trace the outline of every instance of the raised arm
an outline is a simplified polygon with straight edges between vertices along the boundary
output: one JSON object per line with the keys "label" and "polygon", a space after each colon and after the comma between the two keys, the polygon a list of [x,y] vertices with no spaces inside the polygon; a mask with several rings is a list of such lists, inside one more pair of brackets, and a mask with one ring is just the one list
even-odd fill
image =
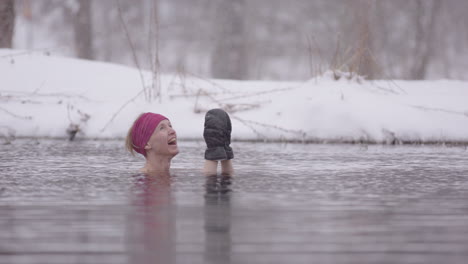
{"label": "raised arm", "polygon": [[232,160],[234,156],[232,148],[230,147],[232,126],[229,116],[223,109],[212,109],[206,113],[204,127],[204,138],[207,145],[207,148],[205,152],[205,163],[203,171],[207,175],[213,175],[217,174],[218,161],[221,161],[221,173],[224,175],[232,175],[234,171],[233,169]]}

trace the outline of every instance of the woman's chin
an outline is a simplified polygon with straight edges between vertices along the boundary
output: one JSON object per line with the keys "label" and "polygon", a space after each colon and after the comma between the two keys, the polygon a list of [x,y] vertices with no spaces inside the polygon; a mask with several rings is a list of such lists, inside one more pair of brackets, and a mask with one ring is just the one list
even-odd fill
{"label": "woman's chin", "polygon": [[172,156],[176,156],[179,152],[179,150],[177,146],[176,145],[174,146],[170,146],[169,151],[169,152]]}

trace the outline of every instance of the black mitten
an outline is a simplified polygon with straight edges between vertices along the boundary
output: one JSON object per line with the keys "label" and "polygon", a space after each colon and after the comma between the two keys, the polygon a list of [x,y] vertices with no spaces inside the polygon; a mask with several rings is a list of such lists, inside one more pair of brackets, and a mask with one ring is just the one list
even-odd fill
{"label": "black mitten", "polygon": [[207,145],[207,148],[205,152],[205,160],[228,160],[234,157],[232,149],[230,146],[231,132],[231,122],[228,114],[224,110],[220,109],[212,109],[206,113],[205,120],[204,128],[204,132],[203,136]]}

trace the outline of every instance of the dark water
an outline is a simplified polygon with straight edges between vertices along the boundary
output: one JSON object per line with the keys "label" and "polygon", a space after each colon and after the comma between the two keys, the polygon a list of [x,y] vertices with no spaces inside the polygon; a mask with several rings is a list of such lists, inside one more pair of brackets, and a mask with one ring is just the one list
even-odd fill
{"label": "dark water", "polygon": [[172,178],[152,178],[134,173],[144,162],[125,153],[121,141],[87,141],[67,142],[55,140],[17,140],[11,145],[0,145],[0,263],[241,263],[465,263],[468,258],[468,151],[463,147],[425,146],[399,146],[315,145],[234,143],[236,176],[231,177],[204,177],[200,173],[204,148],[203,142],[180,142],[181,153],[173,160]]}

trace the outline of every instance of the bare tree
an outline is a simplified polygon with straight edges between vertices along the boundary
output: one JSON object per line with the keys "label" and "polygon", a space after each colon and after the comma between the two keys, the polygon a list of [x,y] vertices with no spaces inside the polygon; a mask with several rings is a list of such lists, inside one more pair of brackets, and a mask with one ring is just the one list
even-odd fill
{"label": "bare tree", "polygon": [[94,59],[93,42],[93,38],[92,31],[93,33],[92,23],[92,4],[91,0],[77,0],[78,5],[78,9],[75,15],[73,24],[74,28],[74,36],[75,48],[77,56],[81,58],[88,59]]}
{"label": "bare tree", "polygon": [[247,79],[248,67],[246,52],[246,49],[244,41],[245,36],[244,31],[244,21],[243,17],[245,4],[245,0],[220,0],[217,7],[215,20],[217,23],[218,29],[218,33],[216,36],[216,46],[212,56],[211,67],[212,76],[216,78],[235,79]]}
{"label": "bare tree", "polygon": [[14,0],[1,0],[0,3],[0,48],[12,48],[12,41],[14,29],[15,17],[15,9]]}
{"label": "bare tree", "polygon": [[[435,37],[435,25],[439,16],[441,1],[437,0],[428,1],[416,0],[416,10],[415,23],[416,27],[415,36],[415,42],[414,53],[415,63],[412,70],[412,78],[417,79],[426,79],[427,68],[434,51],[434,43],[437,41]],[[423,4],[427,4],[430,5],[426,8]]]}
{"label": "bare tree", "polygon": [[[301,79],[310,77],[309,67],[331,63],[339,45],[340,55],[337,65],[344,70],[351,70],[371,78],[406,78],[413,79],[436,78],[450,78],[467,79],[465,72],[468,68],[464,58],[468,48],[468,1],[464,0],[395,0],[387,1],[365,0],[295,0],[291,2],[280,0],[145,0],[119,1],[134,47],[134,53],[129,50],[127,33],[122,29],[115,0],[90,1],[80,0],[59,1],[55,0],[15,1],[16,18],[22,26],[15,29],[15,48],[48,48],[58,50],[67,55],[98,59],[133,65],[134,55],[138,56],[141,68],[151,70],[155,73],[172,72],[182,68],[191,73],[208,77],[239,79],[251,78],[266,79]],[[10,39],[5,30],[5,6],[14,1],[0,0],[0,39]]]}

